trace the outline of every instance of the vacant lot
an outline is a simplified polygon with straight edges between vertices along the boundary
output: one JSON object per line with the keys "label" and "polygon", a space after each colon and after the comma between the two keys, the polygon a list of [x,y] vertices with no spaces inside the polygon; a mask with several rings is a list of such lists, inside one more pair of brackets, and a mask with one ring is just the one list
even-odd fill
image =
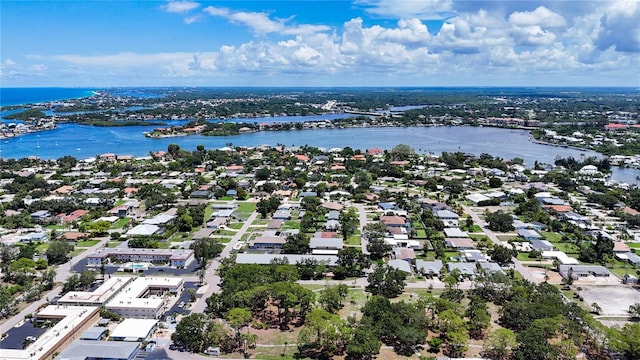
{"label": "vacant lot", "polygon": [[582,290],[579,294],[583,297],[585,305],[589,306],[594,303],[596,303],[602,308],[602,315],[613,315],[626,316],[629,306],[640,302],[640,290],[628,287],[616,286],[586,286],[582,285]]}

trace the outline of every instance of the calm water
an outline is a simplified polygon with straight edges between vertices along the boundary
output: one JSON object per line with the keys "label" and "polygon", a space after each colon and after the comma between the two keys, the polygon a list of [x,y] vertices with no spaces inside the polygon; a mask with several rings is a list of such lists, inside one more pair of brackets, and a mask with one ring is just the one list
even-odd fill
{"label": "calm water", "polygon": [[35,103],[50,101],[62,100],[86,97],[93,95],[93,89],[85,88],[0,88],[0,106],[16,105],[20,104]]}
{"label": "calm water", "polygon": [[[153,130],[154,126],[110,127],[97,127],[74,124],[60,124],[57,130],[28,134],[20,137],[2,140],[0,144],[0,158],[18,158],[30,156],[37,156],[43,159],[55,159],[69,154],[78,158],[93,157],[103,153],[111,152],[122,155],[142,156],[160,150],[166,150],[169,144],[178,144],[182,149],[193,150],[199,145],[204,145],[208,149],[220,148],[231,142],[235,146],[250,146],[283,144],[289,146],[296,145],[300,146],[305,145],[328,148],[349,146],[355,149],[379,148],[390,149],[401,143],[409,145],[418,152],[439,154],[444,151],[451,152],[461,151],[478,155],[482,153],[486,153],[508,159],[519,157],[524,159],[527,166],[532,167],[534,162],[553,163],[556,157],[569,157],[580,158],[586,156],[599,156],[596,152],[543,145],[532,142],[528,131],[483,127],[408,127],[362,128],[274,131],[267,131],[234,136],[214,137],[200,135],[159,139],[146,138],[143,133]],[[640,171],[631,169],[614,168],[612,179],[619,181],[634,184]],[[177,125],[185,121],[168,121],[169,125]]]}

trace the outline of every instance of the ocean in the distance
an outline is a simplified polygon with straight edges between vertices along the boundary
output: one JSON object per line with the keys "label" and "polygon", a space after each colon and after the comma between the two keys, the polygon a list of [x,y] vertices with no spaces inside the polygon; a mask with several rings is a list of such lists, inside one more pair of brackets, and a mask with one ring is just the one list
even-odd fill
{"label": "ocean in the distance", "polygon": [[80,88],[44,87],[42,88],[0,88],[0,106],[6,106],[53,101],[58,101],[86,97],[93,95],[94,89],[86,88]]}

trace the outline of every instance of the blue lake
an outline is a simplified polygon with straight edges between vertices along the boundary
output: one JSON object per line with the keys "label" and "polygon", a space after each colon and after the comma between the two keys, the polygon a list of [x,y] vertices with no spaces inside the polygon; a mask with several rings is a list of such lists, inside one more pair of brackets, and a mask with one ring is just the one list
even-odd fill
{"label": "blue lake", "polygon": [[[20,158],[30,156],[37,156],[43,159],[55,159],[67,155],[83,158],[93,157],[103,153],[111,152],[122,155],[142,156],[160,150],[166,150],[169,144],[177,144],[184,150],[194,150],[199,144],[208,149],[221,148],[230,143],[236,146],[250,146],[283,144],[288,146],[305,145],[328,148],[349,146],[355,149],[379,148],[390,149],[400,143],[409,145],[422,154],[460,151],[475,154],[486,153],[506,159],[523,158],[527,166],[532,167],[534,162],[553,163],[556,157],[569,157],[600,156],[596,152],[544,145],[532,142],[528,131],[485,127],[458,126],[454,127],[394,127],[267,131],[231,136],[215,137],[198,135],[157,139],[145,138],[144,133],[152,130],[157,126],[101,127],[88,126],[73,123],[60,125],[57,130],[34,133],[15,138],[5,139],[0,142],[0,158]],[[612,179],[633,184],[637,182],[638,170],[614,168]],[[285,122],[285,118],[264,118],[253,121]],[[178,125],[185,121],[168,121],[168,125]]]}

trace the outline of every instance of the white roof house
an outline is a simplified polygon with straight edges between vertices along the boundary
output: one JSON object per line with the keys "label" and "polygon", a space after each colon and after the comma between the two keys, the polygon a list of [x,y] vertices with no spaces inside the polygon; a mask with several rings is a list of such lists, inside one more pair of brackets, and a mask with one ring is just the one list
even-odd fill
{"label": "white roof house", "polygon": [[153,331],[158,321],[154,319],[124,319],[110,334],[110,339],[117,341],[130,341],[135,342],[144,341]]}
{"label": "white roof house", "polygon": [[149,236],[155,234],[160,229],[157,225],[145,224],[140,224],[129,230],[127,232],[125,235],[129,237],[138,236]]}

